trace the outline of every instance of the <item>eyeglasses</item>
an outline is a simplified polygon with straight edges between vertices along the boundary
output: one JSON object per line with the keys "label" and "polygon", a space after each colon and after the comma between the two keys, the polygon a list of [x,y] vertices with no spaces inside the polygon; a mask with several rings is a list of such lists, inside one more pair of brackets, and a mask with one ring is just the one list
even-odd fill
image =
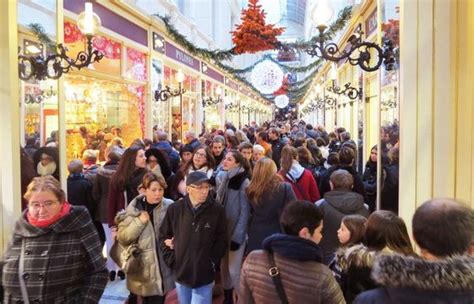
{"label": "eyeglasses", "polygon": [[48,200],[47,201],[41,202],[32,202],[28,204],[30,208],[36,211],[40,210],[40,208],[43,208],[48,209],[52,207],[54,205],[60,201],[54,200],[56,201]]}
{"label": "eyeglasses", "polygon": [[198,158],[207,158],[207,155],[203,153],[195,153],[194,156],[196,156]]}
{"label": "eyeglasses", "polygon": [[189,187],[193,188],[199,191],[199,190],[202,191],[208,191],[210,190],[210,186],[198,186],[190,185]]}

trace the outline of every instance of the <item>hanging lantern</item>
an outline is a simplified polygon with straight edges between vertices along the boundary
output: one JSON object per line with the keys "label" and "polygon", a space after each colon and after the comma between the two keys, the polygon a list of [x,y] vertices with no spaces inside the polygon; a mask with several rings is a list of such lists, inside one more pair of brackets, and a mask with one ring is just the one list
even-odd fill
{"label": "hanging lantern", "polygon": [[289,105],[289,100],[288,96],[284,95],[279,95],[275,97],[275,104],[278,108],[282,109]]}
{"label": "hanging lantern", "polygon": [[255,66],[252,71],[251,77],[251,81],[254,87],[258,89],[262,94],[271,94],[277,90],[281,87],[284,75],[282,70],[277,64],[273,62],[268,60],[264,60]]}

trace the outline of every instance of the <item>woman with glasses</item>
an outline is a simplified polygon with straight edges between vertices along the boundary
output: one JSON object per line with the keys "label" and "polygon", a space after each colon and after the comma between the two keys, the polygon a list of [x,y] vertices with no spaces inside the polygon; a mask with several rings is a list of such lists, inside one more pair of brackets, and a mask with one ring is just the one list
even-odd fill
{"label": "woman with glasses", "polygon": [[187,193],[186,188],[186,180],[188,175],[193,172],[202,172],[206,174],[210,179],[213,175],[215,164],[215,160],[209,147],[205,145],[199,145],[195,150],[191,159],[189,160],[181,166],[175,176],[173,181],[170,181],[170,189],[169,194],[171,199],[176,200],[180,199]]}
{"label": "woman with glasses", "polygon": [[86,208],[82,206],[72,206],[66,201],[65,194],[57,180],[49,175],[35,178],[29,185],[24,197],[28,202],[28,207],[16,223],[13,233],[13,238],[0,263],[2,271],[2,279],[1,284],[4,290],[4,303],[98,303],[107,282],[107,272],[100,242],[96,229]]}

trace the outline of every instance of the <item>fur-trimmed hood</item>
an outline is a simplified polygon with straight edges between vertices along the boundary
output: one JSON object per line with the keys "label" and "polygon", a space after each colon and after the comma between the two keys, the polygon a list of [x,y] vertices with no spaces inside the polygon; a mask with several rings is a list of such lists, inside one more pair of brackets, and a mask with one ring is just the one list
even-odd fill
{"label": "fur-trimmed hood", "polygon": [[338,249],[335,254],[335,258],[336,262],[342,271],[345,272],[351,267],[362,268],[372,268],[374,261],[377,252],[369,250],[366,246],[362,245],[354,245],[354,246],[342,248]]}
{"label": "fur-trimmed hood", "polygon": [[461,291],[474,289],[474,258],[469,256],[455,256],[440,260],[434,261],[425,260],[417,257],[405,256],[397,254],[386,255],[384,254],[377,257],[374,262],[373,268],[372,277],[378,284],[389,287],[409,287],[418,289],[434,291],[438,290]]}

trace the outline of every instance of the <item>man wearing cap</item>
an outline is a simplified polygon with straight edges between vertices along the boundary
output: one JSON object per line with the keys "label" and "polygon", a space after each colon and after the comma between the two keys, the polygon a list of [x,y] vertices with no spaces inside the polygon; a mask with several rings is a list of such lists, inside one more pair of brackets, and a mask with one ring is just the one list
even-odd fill
{"label": "man wearing cap", "polygon": [[212,303],[212,288],[214,284],[215,268],[219,264],[227,249],[226,217],[223,207],[218,204],[208,195],[210,186],[209,179],[204,172],[191,172],[186,181],[187,195],[169,207],[160,229],[159,242],[166,262],[173,270],[179,302],[183,304],[206,303]]}

